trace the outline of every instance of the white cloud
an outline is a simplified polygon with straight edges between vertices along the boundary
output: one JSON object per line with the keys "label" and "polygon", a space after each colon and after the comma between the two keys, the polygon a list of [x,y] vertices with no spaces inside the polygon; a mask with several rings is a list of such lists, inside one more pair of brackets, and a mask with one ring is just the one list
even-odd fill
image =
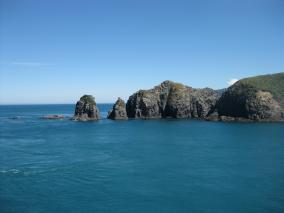
{"label": "white cloud", "polygon": [[231,78],[233,79],[229,79],[229,81],[227,81],[227,84],[230,86],[237,82],[239,80],[235,78]]}

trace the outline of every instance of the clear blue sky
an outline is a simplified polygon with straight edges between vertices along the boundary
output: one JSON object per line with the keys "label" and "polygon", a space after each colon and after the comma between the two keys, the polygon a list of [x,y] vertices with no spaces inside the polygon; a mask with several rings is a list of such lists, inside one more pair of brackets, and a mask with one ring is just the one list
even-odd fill
{"label": "clear blue sky", "polygon": [[238,79],[249,76],[284,71],[284,0],[170,0],[76,0],[0,0],[1,31],[0,56],[0,104],[41,103],[74,103],[82,94],[93,94],[98,102],[113,102],[119,96],[125,99],[139,88],[148,89],[167,79],[183,83],[195,87],[211,87],[215,89],[227,87],[229,79]]}

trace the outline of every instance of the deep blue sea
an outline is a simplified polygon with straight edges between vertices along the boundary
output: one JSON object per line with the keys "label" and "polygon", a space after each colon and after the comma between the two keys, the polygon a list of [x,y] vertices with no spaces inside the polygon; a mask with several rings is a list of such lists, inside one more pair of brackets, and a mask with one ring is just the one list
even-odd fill
{"label": "deep blue sea", "polygon": [[[173,213],[208,212],[232,213],[255,212],[284,213],[284,123],[229,123],[188,120],[143,120],[113,121],[105,119],[93,122],[76,122],[68,119],[58,120],[41,120],[41,116],[49,114],[63,114],[67,116],[73,116],[74,105],[28,105],[24,106],[0,106],[0,213],[55,213],[59,212],[74,213]],[[104,118],[112,105],[98,105]]]}

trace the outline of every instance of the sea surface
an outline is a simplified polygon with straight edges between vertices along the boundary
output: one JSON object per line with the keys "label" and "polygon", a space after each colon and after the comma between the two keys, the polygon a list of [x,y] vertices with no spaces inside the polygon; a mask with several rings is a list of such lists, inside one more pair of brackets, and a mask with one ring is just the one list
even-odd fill
{"label": "sea surface", "polygon": [[[284,213],[284,123],[229,123],[188,120],[143,120],[113,121],[105,119],[93,122],[76,122],[69,119],[57,120],[42,120],[41,116],[49,114],[61,114],[72,117],[75,105],[27,105],[23,106],[0,106],[0,213],[62,213],[86,213],[180,213],[201,212],[232,213],[255,212]],[[104,119],[112,105],[98,105]]]}

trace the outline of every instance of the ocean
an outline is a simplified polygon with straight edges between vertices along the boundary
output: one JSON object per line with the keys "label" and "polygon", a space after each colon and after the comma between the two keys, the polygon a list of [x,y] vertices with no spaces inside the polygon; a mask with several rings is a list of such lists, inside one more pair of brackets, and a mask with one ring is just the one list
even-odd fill
{"label": "ocean", "polygon": [[187,213],[191,212],[212,213],[275,212],[284,213],[284,123],[229,123],[174,119],[114,121],[105,119],[108,111],[112,106],[108,104],[98,104],[103,120],[91,122],[76,122],[69,119],[57,120],[41,120],[41,116],[49,114],[61,114],[72,117],[75,105],[40,105],[0,106],[0,213],[54,213],[59,212],[76,213],[80,212],[93,213]]}

